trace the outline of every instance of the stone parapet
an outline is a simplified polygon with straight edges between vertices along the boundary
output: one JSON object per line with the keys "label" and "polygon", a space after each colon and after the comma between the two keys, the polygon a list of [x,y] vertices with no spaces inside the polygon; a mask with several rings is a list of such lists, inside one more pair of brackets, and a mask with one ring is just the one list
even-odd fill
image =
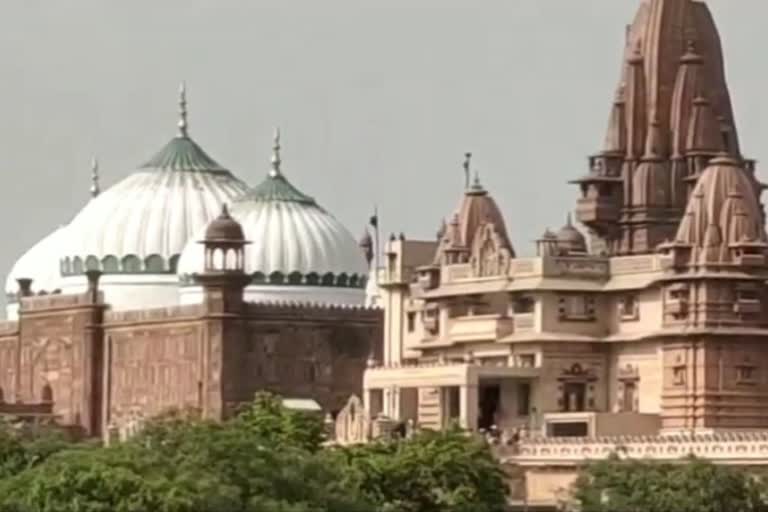
{"label": "stone parapet", "polygon": [[741,465],[768,465],[768,431],[756,431],[754,432],[725,432],[712,434],[637,436],[617,436],[590,438],[536,438],[524,439],[514,444],[496,447],[496,453],[504,462],[528,466],[570,466],[582,464],[586,462],[605,459],[614,454],[623,458],[642,459],[671,462],[691,456],[717,463]]}
{"label": "stone parapet", "polygon": [[198,317],[202,315],[204,311],[202,305],[195,304],[193,305],[187,305],[141,310],[117,311],[110,311],[105,313],[104,322],[108,324],[130,322],[161,321],[179,319],[187,319],[191,317]]}
{"label": "stone parapet", "polygon": [[[75,294],[57,295],[48,295],[28,297],[22,298],[21,305],[21,310],[25,312],[42,311],[52,309],[58,309],[73,308],[85,306],[92,306],[94,303],[91,296],[84,294]],[[98,302],[102,302],[102,294],[99,292]]]}
{"label": "stone parapet", "polygon": [[324,319],[331,317],[345,318],[357,320],[367,320],[374,321],[382,317],[383,312],[380,308],[364,306],[323,304],[315,303],[293,302],[261,302],[257,303],[244,303],[246,316],[271,317],[278,317],[282,315],[288,315],[294,319],[299,315],[305,320]]}

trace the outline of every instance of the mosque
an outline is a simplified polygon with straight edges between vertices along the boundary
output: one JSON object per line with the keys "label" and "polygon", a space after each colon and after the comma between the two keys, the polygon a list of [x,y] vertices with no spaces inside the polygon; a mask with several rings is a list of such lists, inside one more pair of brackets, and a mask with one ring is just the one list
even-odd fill
{"label": "mosque", "polygon": [[457,423],[470,430],[486,432],[509,471],[512,496],[520,510],[554,509],[584,463],[616,453],[631,457],[673,461],[692,454],[718,463],[768,467],[768,243],[761,195],[766,186],[757,180],[754,162],[742,154],[726,76],[720,37],[707,4],[697,0],[641,0],[635,20],[628,26],[619,84],[609,104],[608,127],[602,148],[590,157],[587,172],[573,181],[578,191],[574,214],[559,231],[543,230],[535,257],[519,257],[492,193],[471,177],[471,160],[465,161],[466,186],[455,213],[448,215],[434,240],[390,240],[378,273],[379,301],[385,312],[382,358],[370,361],[364,376],[364,397],[350,406],[365,409],[351,418],[342,411],[339,431],[356,435],[340,442],[364,442],[389,421],[435,430]]}
{"label": "mosque", "polygon": [[151,158],[118,183],[101,191],[97,163],[93,164],[91,198],[68,224],[58,227],[19,258],[6,280],[7,322],[0,324],[0,411],[30,417],[51,417],[90,436],[118,431],[169,408],[196,407],[209,417],[223,417],[263,388],[288,397],[316,400],[326,410],[338,409],[349,394],[360,392],[363,367],[380,340],[381,312],[364,304],[373,250],[369,236],[359,244],[342,223],[288,180],[282,169],[279,131],[275,135],[271,167],[261,183],[251,188],[210,156],[188,133],[186,91],[181,86],[179,132]]}
{"label": "mosque", "polygon": [[91,199],[69,223],[55,230],[22,255],[13,267],[6,280],[7,315],[10,320],[17,317],[19,279],[31,279],[30,291],[36,295],[80,293],[87,289],[86,270],[101,271],[100,286],[112,310],[121,310],[201,303],[201,289],[191,277],[202,270],[203,247],[199,242],[208,223],[218,215],[223,204],[231,204],[231,215],[244,227],[246,238],[252,243],[245,249],[245,272],[253,277],[245,291],[245,300],[259,302],[299,300],[305,302],[355,305],[363,303],[369,270],[364,251],[347,229],[312,198],[298,190],[282,173],[279,132],[275,136],[271,169],[260,184],[251,188],[212,158],[188,135],[186,93],[181,86],[179,133],[152,157],[119,183],[101,193],[97,163],[93,162]]}

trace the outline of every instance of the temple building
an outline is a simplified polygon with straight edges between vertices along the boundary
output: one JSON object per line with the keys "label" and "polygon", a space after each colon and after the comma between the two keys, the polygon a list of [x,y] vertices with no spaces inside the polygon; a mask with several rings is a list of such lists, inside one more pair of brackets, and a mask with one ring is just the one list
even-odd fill
{"label": "temple building", "polygon": [[[519,505],[553,505],[575,477],[578,465],[621,449],[630,456],[676,459],[691,453],[717,461],[765,465],[768,458],[768,320],[768,249],[760,194],[764,187],[755,177],[755,163],[742,154],[725,76],[720,39],[706,3],[692,0],[643,0],[628,31],[619,87],[611,103],[605,146],[589,159],[588,173],[575,180],[579,192],[574,215],[559,231],[545,230],[537,244],[537,257],[518,257],[500,208],[478,179],[468,182],[455,210],[433,240],[390,240],[378,272],[379,301],[385,312],[382,358],[370,361],[364,376],[364,406],[368,420],[387,419],[438,430],[455,422],[469,429],[498,434],[500,455],[509,468]],[[472,172],[469,158],[464,173]]]}
{"label": "temple building", "polygon": [[0,322],[0,413],[33,419],[46,417],[88,436],[128,435],[145,419],[171,408],[196,408],[209,418],[224,418],[259,390],[270,390],[290,399],[314,400],[326,411],[339,411],[348,396],[362,391],[362,374],[367,361],[380,347],[382,313],[364,305],[370,257],[337,219],[289,182],[282,170],[279,137],[276,133],[271,168],[262,183],[252,188],[214,160],[188,134],[186,91],[181,87],[179,132],[158,153],[121,181],[102,191],[96,162],[92,168],[91,198],[74,218],[35,245],[15,263],[6,282],[8,322]]}

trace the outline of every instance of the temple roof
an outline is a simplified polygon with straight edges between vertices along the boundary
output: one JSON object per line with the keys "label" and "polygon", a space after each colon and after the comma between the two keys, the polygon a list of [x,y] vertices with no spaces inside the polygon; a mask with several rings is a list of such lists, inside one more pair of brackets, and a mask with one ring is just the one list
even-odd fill
{"label": "temple roof", "polygon": [[722,156],[713,160],[703,173],[693,191],[676,237],[676,243],[691,247],[695,251],[692,257],[696,263],[725,263],[731,261],[731,249],[739,245],[754,245],[765,246],[766,240],[762,213],[752,180],[742,168],[739,161],[730,157]]}

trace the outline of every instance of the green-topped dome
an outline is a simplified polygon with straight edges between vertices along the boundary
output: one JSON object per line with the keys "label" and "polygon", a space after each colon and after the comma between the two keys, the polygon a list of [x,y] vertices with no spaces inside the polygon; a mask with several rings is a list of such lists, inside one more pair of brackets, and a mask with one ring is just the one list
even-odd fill
{"label": "green-topped dome", "polygon": [[295,187],[281,174],[271,174],[261,183],[257,186],[249,190],[239,201],[278,201],[302,203],[309,205],[316,205],[315,200],[311,197],[304,194]]}
{"label": "green-topped dome", "polygon": [[[99,270],[106,274],[121,274],[125,285],[125,274],[130,274],[138,282],[145,278],[140,275],[174,274],[179,256],[186,244],[218,216],[223,204],[233,202],[249,189],[246,185],[210,157],[188,134],[185,91],[180,91],[180,110],[179,133],[173,138],[151,159],[125,178],[91,200],[67,228],[67,245],[63,251],[61,268],[64,277],[79,276],[87,269]],[[135,298],[154,305],[152,297],[142,296],[136,292]],[[158,290],[150,287],[146,293]],[[167,286],[175,286],[171,280]]]}
{"label": "green-topped dome", "polygon": [[[244,250],[244,269],[253,279],[245,291],[246,299],[252,301],[299,300],[307,302],[345,304],[363,304],[365,295],[364,290],[368,269],[365,254],[349,231],[336,218],[291,184],[281,171],[279,133],[276,133],[271,168],[267,177],[256,187],[248,191],[231,205],[231,215],[242,227],[246,240],[251,243]],[[203,248],[199,243],[188,242],[179,261],[178,272],[183,282],[191,282],[191,276],[204,270],[205,260]],[[192,286],[182,292],[182,302],[199,300],[199,287]]]}
{"label": "green-topped dome", "polygon": [[206,153],[201,147],[185,134],[175,137],[148,161],[141,166],[142,169],[157,169],[179,171],[212,171],[227,172],[224,168]]}

